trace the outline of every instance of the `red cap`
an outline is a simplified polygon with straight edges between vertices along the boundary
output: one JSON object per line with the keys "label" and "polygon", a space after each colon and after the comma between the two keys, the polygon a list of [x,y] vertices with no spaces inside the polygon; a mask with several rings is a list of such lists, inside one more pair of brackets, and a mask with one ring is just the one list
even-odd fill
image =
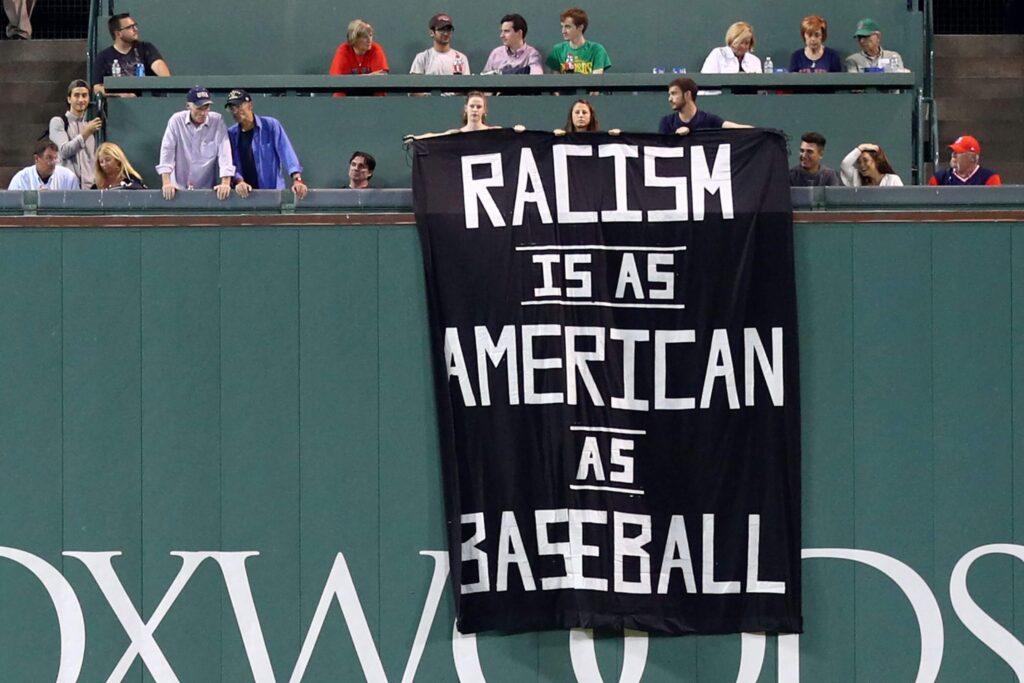
{"label": "red cap", "polygon": [[959,137],[949,146],[952,151],[956,153],[972,152],[976,154],[980,154],[981,150],[979,142],[972,136],[968,135],[964,135]]}

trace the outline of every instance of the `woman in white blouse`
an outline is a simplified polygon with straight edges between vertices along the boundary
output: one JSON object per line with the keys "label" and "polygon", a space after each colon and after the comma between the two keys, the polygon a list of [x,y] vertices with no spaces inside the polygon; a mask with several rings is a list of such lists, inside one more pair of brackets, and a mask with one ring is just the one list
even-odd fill
{"label": "woman in white blouse", "polygon": [[876,143],[862,143],[853,149],[842,161],[840,167],[841,177],[845,185],[854,187],[869,186],[903,186],[902,180],[894,171],[884,152]]}
{"label": "woman in white blouse", "polygon": [[714,48],[708,55],[701,69],[701,73],[761,73],[762,69],[761,60],[752,53],[755,43],[754,31],[751,25],[741,20],[732,24],[726,32],[724,46]]}

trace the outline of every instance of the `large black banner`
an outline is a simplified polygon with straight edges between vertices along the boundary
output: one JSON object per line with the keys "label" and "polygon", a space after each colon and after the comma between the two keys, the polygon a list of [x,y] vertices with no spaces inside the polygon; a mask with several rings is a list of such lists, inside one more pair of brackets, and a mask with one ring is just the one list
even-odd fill
{"label": "large black banner", "polygon": [[701,131],[687,136],[572,134],[565,137],[497,129],[414,142],[414,204],[423,247],[436,365],[450,555],[461,632],[581,627],[673,633],[801,632],[799,401],[792,217],[784,139],[779,132],[762,130]]}

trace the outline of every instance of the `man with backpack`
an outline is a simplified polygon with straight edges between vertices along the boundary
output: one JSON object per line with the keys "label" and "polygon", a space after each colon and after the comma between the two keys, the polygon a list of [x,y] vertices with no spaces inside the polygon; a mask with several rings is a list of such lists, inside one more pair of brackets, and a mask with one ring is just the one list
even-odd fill
{"label": "man with backpack", "polygon": [[95,159],[97,143],[96,134],[102,126],[102,118],[96,117],[87,120],[91,93],[87,82],[77,78],[68,85],[67,98],[69,109],[64,115],[50,118],[48,136],[58,147],[59,162],[64,167],[72,171],[78,178],[83,189],[90,189],[95,181]]}

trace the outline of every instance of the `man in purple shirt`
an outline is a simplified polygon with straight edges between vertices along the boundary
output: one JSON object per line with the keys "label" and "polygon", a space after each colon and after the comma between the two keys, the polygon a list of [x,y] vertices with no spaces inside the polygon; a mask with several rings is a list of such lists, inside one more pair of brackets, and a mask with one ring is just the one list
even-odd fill
{"label": "man in purple shirt", "polygon": [[161,175],[163,198],[172,200],[177,190],[204,189],[215,188],[218,199],[226,199],[231,193],[231,180],[235,172],[226,126],[220,114],[210,111],[212,102],[208,89],[196,85],[187,93],[187,110],[177,112],[169,118],[161,144],[159,162],[155,169]]}
{"label": "man in purple shirt", "polygon": [[526,44],[525,39],[528,28],[525,20],[520,14],[509,14],[502,17],[499,37],[502,44],[491,52],[482,73],[523,74],[543,75],[543,68],[540,53],[533,47]]}

